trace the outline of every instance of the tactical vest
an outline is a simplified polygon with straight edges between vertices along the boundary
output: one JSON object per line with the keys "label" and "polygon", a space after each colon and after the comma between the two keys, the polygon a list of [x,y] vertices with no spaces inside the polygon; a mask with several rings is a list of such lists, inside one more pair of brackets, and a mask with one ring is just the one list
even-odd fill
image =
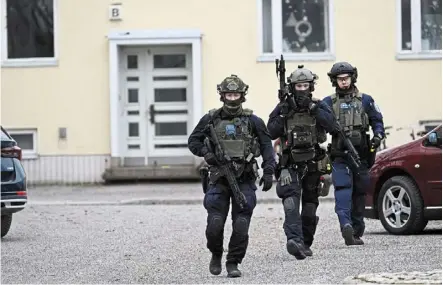
{"label": "tactical vest", "polygon": [[[356,96],[351,97],[347,96],[343,98],[339,98],[336,93],[329,96],[332,98],[333,111],[337,119],[340,123],[344,131],[349,137],[353,145],[360,146],[363,142],[365,138],[363,136],[369,129],[369,119],[363,107],[362,100],[362,93],[358,92]],[[334,137],[333,139],[332,145],[337,146],[338,142],[334,142]]]}
{"label": "tactical vest", "polygon": [[253,157],[258,157],[260,154],[257,140],[253,134],[250,119],[250,117],[254,111],[245,108],[240,116],[230,119],[223,119],[219,116],[214,116],[218,109],[213,109],[209,111],[216,134],[221,146],[234,162],[242,164],[240,163],[250,162]]}
{"label": "tactical vest", "polygon": [[316,156],[315,145],[326,141],[326,132],[323,130],[318,128],[315,117],[310,115],[308,112],[303,112],[299,113],[295,112],[291,117],[286,120],[286,126],[288,142],[291,149],[291,157],[293,162],[299,162],[311,160]]}

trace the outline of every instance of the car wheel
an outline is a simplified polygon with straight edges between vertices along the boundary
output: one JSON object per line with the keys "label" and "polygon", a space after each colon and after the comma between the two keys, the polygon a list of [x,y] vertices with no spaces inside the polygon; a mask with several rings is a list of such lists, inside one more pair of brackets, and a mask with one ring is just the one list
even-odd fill
{"label": "car wheel", "polygon": [[8,214],[4,215],[1,215],[1,237],[3,238],[9,231],[11,226],[12,220],[12,214]]}
{"label": "car wheel", "polygon": [[386,181],[383,185],[379,194],[377,203],[379,218],[384,228],[390,233],[398,235],[403,235],[419,233],[426,227],[427,222],[424,218],[424,204],[418,188],[412,179],[406,176],[394,176]]}

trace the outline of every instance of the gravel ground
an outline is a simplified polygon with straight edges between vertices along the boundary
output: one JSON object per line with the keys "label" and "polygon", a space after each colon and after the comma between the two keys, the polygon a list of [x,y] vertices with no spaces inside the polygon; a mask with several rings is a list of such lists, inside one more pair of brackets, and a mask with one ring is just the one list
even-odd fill
{"label": "gravel ground", "polygon": [[[319,213],[320,219],[319,227],[313,247],[314,256],[299,262],[286,252],[282,221],[283,212],[281,204],[264,204],[257,206],[251,226],[249,247],[246,257],[240,267],[243,272],[243,278],[227,279],[225,269],[220,276],[213,276],[207,271],[210,255],[205,246],[204,232],[206,221],[205,209],[200,205],[114,206],[50,206],[34,205],[15,215],[11,232],[1,241],[1,283],[43,283],[50,284],[73,283],[225,283],[340,283],[348,276],[374,272],[423,271],[441,268],[442,249],[441,236],[441,222],[431,222],[425,234],[414,236],[393,236],[386,233],[378,221],[367,220],[367,233],[364,238],[366,245],[359,247],[346,247],[339,233],[337,220],[333,210],[333,203],[325,202],[320,205]],[[230,236],[232,223],[228,222],[224,236]],[[225,248],[230,239],[225,238]]]}
{"label": "gravel ground", "polygon": [[[156,204],[167,204],[171,205],[178,204],[201,204],[204,194],[203,195],[201,183],[151,183],[116,185],[107,185],[83,187],[43,187],[33,188],[28,191],[29,199],[29,203],[35,205],[87,205],[104,204],[108,205],[127,204],[141,204],[145,205]],[[259,201],[268,202],[281,202],[276,194],[275,183],[273,188],[266,192],[261,191],[262,187],[257,185],[258,189],[256,193]],[[334,198],[332,186],[328,197],[320,199],[333,200]]]}

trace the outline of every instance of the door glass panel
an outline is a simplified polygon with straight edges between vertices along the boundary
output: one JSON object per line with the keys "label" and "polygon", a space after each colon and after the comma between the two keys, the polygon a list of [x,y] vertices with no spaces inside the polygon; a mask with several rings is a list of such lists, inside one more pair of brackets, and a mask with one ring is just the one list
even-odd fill
{"label": "door glass panel", "polygon": [[154,55],[154,68],[185,68],[186,66],[186,58],[185,54],[166,54],[164,55]]}
{"label": "door glass panel", "polygon": [[135,76],[131,77],[127,77],[127,81],[130,82],[139,81],[139,77],[133,77]]}
{"label": "door glass panel", "polygon": [[187,122],[167,122],[163,123],[156,123],[155,126],[155,132],[156,136],[174,136],[187,135]]}
{"label": "door glass panel", "polygon": [[172,148],[186,148],[189,146],[186,144],[155,144],[155,148],[159,149]]}
{"label": "door glass panel", "polygon": [[154,112],[157,114],[171,115],[176,114],[186,114],[189,112],[186,110],[159,110]]}
{"label": "door glass panel", "polygon": [[183,80],[187,80],[187,76],[154,76],[153,79],[155,81],[170,81]]}
{"label": "door glass panel", "polygon": [[128,55],[127,58],[127,69],[137,69],[138,67],[138,59],[137,55]]}
{"label": "door glass panel", "polygon": [[186,88],[166,88],[164,89],[155,89],[155,102],[186,102]]}
{"label": "door glass panel", "polygon": [[138,89],[128,89],[128,103],[138,103]]}
{"label": "door glass panel", "polygon": [[131,137],[138,137],[139,135],[139,124],[137,123],[129,123],[129,127],[128,128],[129,132],[128,136]]}

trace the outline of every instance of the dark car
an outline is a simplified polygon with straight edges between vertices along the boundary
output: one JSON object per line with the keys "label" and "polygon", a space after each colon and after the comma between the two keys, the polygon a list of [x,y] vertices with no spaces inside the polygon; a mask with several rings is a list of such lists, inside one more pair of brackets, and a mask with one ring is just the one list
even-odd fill
{"label": "dark car", "polygon": [[1,237],[4,237],[9,231],[12,221],[13,214],[22,210],[26,207],[27,201],[27,192],[26,175],[23,167],[21,163],[22,151],[15,141],[2,126],[1,129]]}
{"label": "dark car", "polygon": [[442,220],[442,128],[441,124],[422,137],[408,143],[384,150],[377,154],[375,162],[370,171],[370,185],[366,199],[365,218],[379,219],[384,227],[389,233],[401,235],[420,233],[425,228],[429,220]]}

